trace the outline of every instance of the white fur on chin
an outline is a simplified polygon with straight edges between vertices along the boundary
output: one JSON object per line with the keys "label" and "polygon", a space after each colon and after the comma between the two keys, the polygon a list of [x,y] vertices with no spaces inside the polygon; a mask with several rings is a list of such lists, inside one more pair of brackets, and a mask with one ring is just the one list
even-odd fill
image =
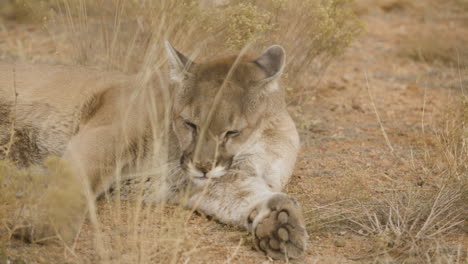
{"label": "white fur on chin", "polygon": [[217,166],[211,169],[206,175],[199,170],[190,162],[187,167],[188,167],[188,174],[194,178],[203,178],[210,179],[208,178],[214,179],[212,178],[217,178],[221,177],[227,173],[227,171],[225,167],[223,166]]}

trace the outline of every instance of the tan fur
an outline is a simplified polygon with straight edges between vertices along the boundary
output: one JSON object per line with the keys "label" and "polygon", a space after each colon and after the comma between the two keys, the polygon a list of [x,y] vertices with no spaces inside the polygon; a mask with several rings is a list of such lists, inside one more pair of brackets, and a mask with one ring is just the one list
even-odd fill
{"label": "tan fur", "polygon": [[[190,61],[167,43],[168,56],[171,67],[172,88],[169,94],[149,80],[119,73],[99,72],[84,68],[46,65],[0,64],[0,144],[6,144],[11,135],[11,127],[14,122],[15,139],[8,155],[20,166],[39,164],[48,155],[59,155],[74,165],[77,171],[90,185],[95,194],[99,195],[114,182],[116,173],[126,178],[121,197],[129,200],[137,187],[144,185],[143,195],[146,202],[164,201],[182,204],[214,216],[222,222],[245,227],[254,234],[257,248],[273,258],[298,257],[304,252],[307,237],[300,208],[293,199],[280,192],[291,176],[299,144],[297,131],[286,109],[283,90],[278,87],[277,81],[284,65],[284,50],[275,45],[258,58],[244,56],[240,59],[231,57],[198,64]],[[165,126],[165,117],[169,117],[169,126]],[[145,172],[141,178],[136,172]]]}

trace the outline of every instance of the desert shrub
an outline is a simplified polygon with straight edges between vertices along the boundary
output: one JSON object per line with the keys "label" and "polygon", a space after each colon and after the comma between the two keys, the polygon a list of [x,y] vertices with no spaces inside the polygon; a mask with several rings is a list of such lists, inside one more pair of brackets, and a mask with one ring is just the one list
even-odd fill
{"label": "desert shrub", "polygon": [[53,229],[60,239],[69,240],[74,234],[69,233],[69,227],[76,224],[76,212],[84,211],[84,200],[81,185],[68,166],[60,159],[51,157],[46,160],[43,167],[32,167],[28,169],[19,169],[12,163],[7,160],[0,161],[0,227],[9,230],[10,237],[18,229],[24,229],[39,223],[42,225],[46,225]]}
{"label": "desert shrub", "polygon": [[269,10],[265,10],[255,5],[255,4],[244,1],[239,3],[228,6],[222,9],[222,12],[219,12],[219,8],[214,8],[206,11],[208,12],[205,16],[204,21],[206,25],[207,32],[215,34],[221,32],[224,44],[223,46],[232,50],[240,50],[246,45],[252,42],[256,42],[265,38],[267,34],[274,32],[276,24],[272,23],[273,15]]}
{"label": "desert shrub", "polygon": [[239,49],[249,43],[254,43],[258,51],[262,48],[273,43],[277,43],[283,45],[287,51],[288,65],[285,76],[285,83],[289,92],[289,101],[298,102],[306,93],[312,89],[310,80],[317,77],[327,67],[330,60],[343,52],[344,50],[363,28],[346,4],[349,1],[337,0],[315,1],[311,0],[305,1],[294,1],[270,0],[261,2],[255,1],[241,1],[236,5],[225,8],[227,12],[219,17],[234,17],[230,20],[226,19],[221,25],[230,30],[221,31],[226,49]]}
{"label": "desert shrub", "polygon": [[326,68],[332,59],[341,54],[344,50],[359,33],[362,29],[361,25],[349,8],[347,8],[347,1],[338,0],[322,1],[310,1],[295,1],[293,5],[290,1],[277,1],[284,10],[276,11],[276,18],[277,30],[274,35],[273,41],[284,45],[288,53],[289,58],[286,73],[286,84],[288,88],[290,101],[300,103],[300,99],[307,98],[307,93],[314,89],[314,81]]}
{"label": "desert shrub", "polygon": [[380,263],[452,263],[463,256],[467,252],[460,252],[458,247],[451,245],[446,241],[447,235],[454,231],[463,224],[463,207],[460,203],[463,198],[463,189],[458,186],[453,185],[449,187],[444,187],[437,190],[426,190],[408,187],[403,190],[393,192],[367,202],[359,202],[352,215],[349,219],[351,223],[355,224],[354,230],[369,237],[373,240],[374,254],[362,257],[362,259],[372,259]]}

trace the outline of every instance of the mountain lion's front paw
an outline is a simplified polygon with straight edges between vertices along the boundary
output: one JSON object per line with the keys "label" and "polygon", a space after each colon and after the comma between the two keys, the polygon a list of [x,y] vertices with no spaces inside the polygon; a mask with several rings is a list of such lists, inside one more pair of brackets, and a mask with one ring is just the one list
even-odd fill
{"label": "mountain lion's front paw", "polygon": [[297,258],[301,256],[304,252],[308,238],[307,232],[304,225],[304,221],[300,207],[297,204],[293,199],[284,194],[276,194],[252,211],[249,217],[249,221],[253,226],[252,232],[254,236],[255,245],[258,250],[262,251],[268,256],[274,259]]}
{"label": "mountain lion's front paw", "polygon": [[14,222],[9,222],[8,225],[12,235],[14,237],[29,243],[39,243],[41,244],[59,240],[66,243],[69,243],[73,241],[84,218],[84,214],[72,214],[52,217],[51,215],[46,214],[41,210],[37,208],[32,208],[24,209],[24,208],[15,212]]}

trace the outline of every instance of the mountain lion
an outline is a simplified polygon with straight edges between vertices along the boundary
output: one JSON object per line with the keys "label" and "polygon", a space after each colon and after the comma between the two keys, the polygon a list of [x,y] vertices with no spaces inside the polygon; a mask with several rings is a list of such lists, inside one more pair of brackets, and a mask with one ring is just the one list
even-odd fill
{"label": "mountain lion", "polygon": [[[284,92],[277,83],[285,64],[285,51],[280,45],[271,46],[259,58],[248,55],[233,56],[202,63],[193,62],[166,42],[166,49],[170,66],[170,89],[165,91],[152,73],[133,75],[111,72],[100,72],[86,68],[62,66],[0,63],[0,145],[8,144],[13,132],[14,140],[10,143],[8,157],[0,152],[0,159],[10,158],[19,168],[39,164],[49,155],[59,156],[71,163],[96,197],[107,190],[115,188],[117,173],[122,183],[121,198],[131,199],[138,182],[143,183],[143,198],[147,203],[160,202],[178,203],[214,217],[224,223],[243,227],[252,232],[256,248],[272,258],[297,258],[303,254],[308,237],[300,207],[294,199],[281,192],[291,176],[299,147],[298,132],[286,108]],[[141,177],[143,171],[152,176]],[[45,232],[35,232],[39,236]]]}

